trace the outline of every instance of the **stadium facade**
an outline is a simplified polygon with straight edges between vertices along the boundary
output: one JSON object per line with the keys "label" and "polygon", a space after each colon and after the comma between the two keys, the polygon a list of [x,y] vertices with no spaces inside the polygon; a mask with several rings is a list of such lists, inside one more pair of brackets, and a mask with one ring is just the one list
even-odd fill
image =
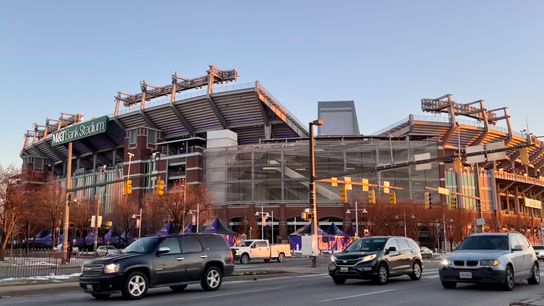
{"label": "stadium facade", "polygon": [[[45,124],[35,124],[34,129],[27,131],[22,151],[23,169],[42,177],[50,175],[61,181],[65,180],[67,169],[67,141],[72,140],[74,151],[72,181],[76,198],[99,196],[105,212],[111,211],[112,199],[122,196],[123,179],[130,178],[134,185],[129,199],[136,207],[143,204],[144,194],[154,191],[159,177],[167,182],[167,190],[179,181],[206,185],[219,217],[233,228],[254,237],[259,235],[261,220],[255,214],[262,209],[274,213],[274,235],[285,241],[288,234],[305,224],[300,218],[301,212],[308,207],[309,160],[308,155],[308,130],[257,81],[249,84],[218,84],[237,80],[237,70],[223,71],[211,65],[207,75],[192,80],[173,75],[171,85],[157,87],[141,82],[142,92],[134,95],[117,93],[114,114],[87,121],[79,114],[63,114],[57,119],[47,119]],[[371,183],[380,184],[386,181],[403,189],[396,192],[399,203],[423,206],[425,191],[441,187],[470,197],[458,196],[457,209],[470,210],[497,229],[513,227],[506,219],[516,217],[521,228],[541,235],[542,213],[541,202],[544,196],[544,179],[539,175],[544,163],[544,149],[540,140],[530,134],[514,132],[507,107],[489,110],[481,100],[465,104],[455,102],[450,94],[436,99],[422,99],[422,110],[433,114],[428,116],[414,115],[371,135],[321,135],[316,138],[316,166],[318,178],[350,176],[355,182],[367,178]],[[320,225],[335,223],[346,227],[352,224],[353,215],[347,214],[337,188],[319,182],[316,188]],[[452,196],[435,194],[432,198],[433,208],[449,205]],[[366,197],[358,190],[353,190],[348,197],[365,205]],[[378,205],[387,205],[387,195],[378,192]]]}

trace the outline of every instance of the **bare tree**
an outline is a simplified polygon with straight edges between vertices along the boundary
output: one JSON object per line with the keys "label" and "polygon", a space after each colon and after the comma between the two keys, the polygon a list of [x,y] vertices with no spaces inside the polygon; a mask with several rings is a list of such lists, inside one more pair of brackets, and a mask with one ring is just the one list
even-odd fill
{"label": "bare tree", "polygon": [[9,167],[5,169],[0,169],[0,223],[2,228],[0,249],[0,260],[4,261],[4,251],[11,238],[17,231],[19,226],[21,226],[21,222],[27,215],[32,214],[28,206],[28,191],[25,185],[21,183],[21,173],[13,167]]}
{"label": "bare tree", "polygon": [[51,229],[52,247],[54,247],[56,243],[56,229],[60,228],[65,208],[65,192],[58,181],[50,181],[45,185],[41,186],[35,194],[36,204],[35,211],[46,224],[47,227]]}

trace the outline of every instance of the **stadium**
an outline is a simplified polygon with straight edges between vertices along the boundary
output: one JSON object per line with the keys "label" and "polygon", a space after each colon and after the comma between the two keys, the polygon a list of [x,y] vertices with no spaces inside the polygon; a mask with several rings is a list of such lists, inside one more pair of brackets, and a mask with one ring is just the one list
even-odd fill
{"label": "stadium", "polygon": [[[34,173],[36,178],[51,177],[65,183],[68,170],[68,143],[72,143],[72,183],[75,198],[99,198],[105,216],[112,208],[112,197],[123,196],[124,180],[132,180],[132,191],[128,198],[135,210],[143,206],[145,194],[156,191],[158,179],[166,181],[166,192],[179,181],[206,186],[217,216],[232,230],[256,239],[266,225],[265,237],[285,241],[289,235],[308,223],[300,214],[309,206],[308,192],[310,165],[308,144],[310,136],[307,124],[303,124],[270,94],[259,81],[236,85],[237,70],[222,70],[212,65],[205,76],[190,79],[174,74],[170,85],[154,86],[142,81],[140,94],[116,93],[113,113],[86,121],[82,114],[61,113],[59,118],[47,119],[26,132],[21,156],[24,171]],[[420,241],[433,241],[451,235],[446,231],[458,226],[463,233],[479,230],[490,231],[518,230],[535,242],[542,238],[542,203],[544,184],[540,171],[544,164],[544,148],[537,136],[514,130],[507,107],[488,109],[484,100],[465,103],[456,102],[450,94],[441,97],[421,100],[421,108],[426,115],[415,114],[377,132],[359,135],[358,128],[344,134],[319,133],[315,138],[315,164],[318,179],[350,177],[353,182],[367,181],[381,187],[386,181],[395,187],[394,199],[382,188],[378,188],[374,205],[362,189],[354,185],[346,200],[341,198],[341,188],[322,181],[316,184],[319,225],[325,230],[334,223],[348,233],[357,224],[357,234],[378,234],[392,228],[416,231]],[[323,127],[343,124],[330,114]],[[467,212],[468,220],[461,225],[458,212]],[[345,104],[340,102],[335,110],[346,111]],[[259,217],[259,212],[267,212],[268,220]]]}

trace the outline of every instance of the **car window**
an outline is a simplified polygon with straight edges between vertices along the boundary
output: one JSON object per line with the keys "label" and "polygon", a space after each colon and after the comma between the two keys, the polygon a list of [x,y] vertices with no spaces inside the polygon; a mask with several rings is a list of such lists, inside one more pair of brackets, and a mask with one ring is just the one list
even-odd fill
{"label": "car window", "polygon": [[544,250],[544,246],[533,246],[533,249],[538,250]]}
{"label": "car window", "polygon": [[397,238],[399,239],[396,239],[398,243],[401,250],[409,250],[410,248],[409,244],[406,239],[401,238]]}
{"label": "car window", "polygon": [[170,249],[170,252],[166,254],[177,254],[181,253],[181,251],[179,241],[177,237],[168,237],[161,241],[158,248],[167,247]]}
{"label": "car window", "polygon": [[267,243],[264,241],[257,241],[256,243],[256,247],[267,247]]}
{"label": "car window", "polygon": [[397,250],[401,250],[400,249],[399,245],[396,239],[392,238],[388,240],[386,248],[387,249],[391,247],[395,247]]}
{"label": "car window", "polygon": [[184,237],[181,237],[181,239],[182,249],[183,253],[193,253],[202,252],[202,246],[198,238],[194,236],[188,236]]}
{"label": "car window", "polygon": [[458,249],[461,250],[508,250],[508,237],[505,235],[477,235],[475,236],[470,236],[466,238],[460,245]]}
{"label": "car window", "polygon": [[222,237],[218,236],[203,236],[202,238],[201,236],[201,241],[208,250],[215,251],[221,251],[229,249],[225,241]]}
{"label": "car window", "polygon": [[370,252],[382,251],[387,240],[386,238],[362,238],[364,239],[359,239],[354,241],[346,250],[348,251],[355,252],[359,251]]}
{"label": "car window", "polygon": [[529,248],[529,244],[526,238],[522,235],[518,235],[513,235],[516,236],[517,245],[521,245],[521,246],[523,250],[527,250]]}
{"label": "car window", "polygon": [[155,237],[145,237],[147,238],[142,238],[137,240],[131,244],[126,248],[123,251],[123,253],[147,253],[153,251],[158,239]]}

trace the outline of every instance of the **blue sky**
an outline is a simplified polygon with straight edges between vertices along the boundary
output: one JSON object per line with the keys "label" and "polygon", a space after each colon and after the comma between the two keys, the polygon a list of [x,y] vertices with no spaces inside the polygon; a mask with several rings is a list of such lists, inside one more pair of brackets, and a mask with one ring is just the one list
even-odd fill
{"label": "blue sky", "polygon": [[544,135],[544,124],[541,119],[544,112],[544,6],[542,1],[203,1],[3,1],[0,13],[0,78],[1,128],[0,165],[19,164],[24,131],[32,128],[34,122],[43,123],[47,117],[57,118],[60,112],[81,112],[88,118],[113,112],[115,91],[138,92],[141,79],[157,85],[168,84],[174,71],[188,77],[201,76],[212,63],[224,69],[237,68],[240,75],[239,84],[259,80],[272,94],[304,123],[315,119],[318,100],[355,100],[361,133],[372,133],[413,113],[421,114],[419,99],[450,93],[461,103],[484,98],[490,108],[509,106],[514,126],[518,130],[525,128],[527,118],[530,130],[537,135]]}

